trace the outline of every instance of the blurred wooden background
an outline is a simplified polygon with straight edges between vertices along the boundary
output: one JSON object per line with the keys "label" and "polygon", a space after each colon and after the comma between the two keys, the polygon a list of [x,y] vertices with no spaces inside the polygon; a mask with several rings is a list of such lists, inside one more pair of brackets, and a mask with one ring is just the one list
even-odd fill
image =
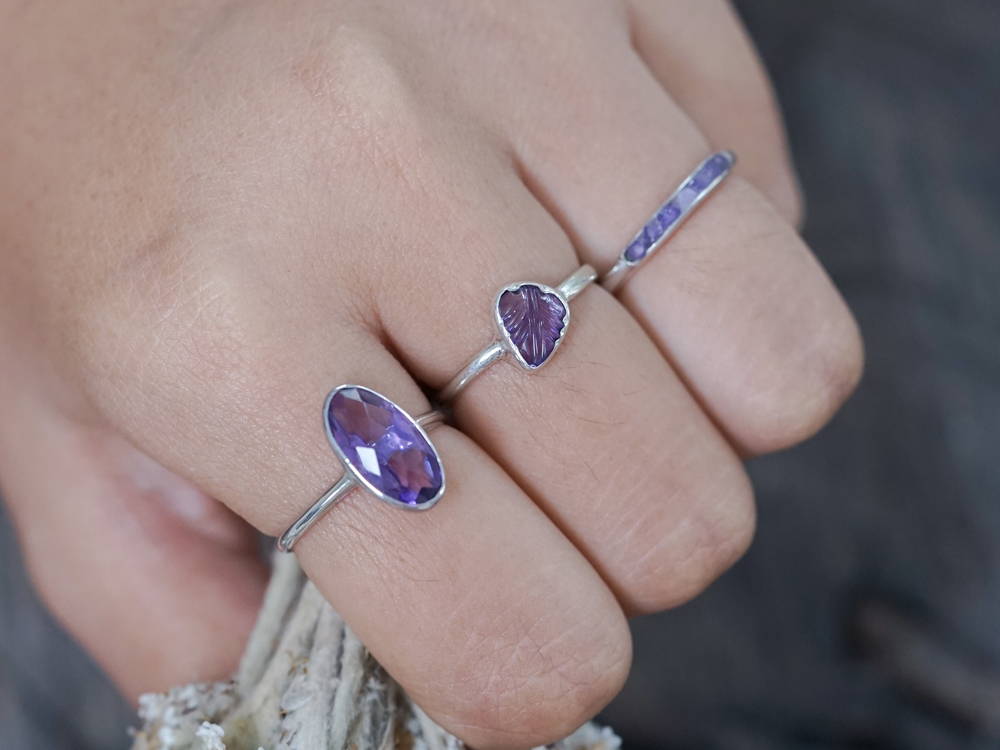
{"label": "blurred wooden background", "polygon": [[[866,337],[869,369],[858,395],[823,435],[798,449],[752,464],[761,511],[759,536],[749,556],[702,598],[679,610],[635,622],[636,668],[624,693],[604,714],[632,748],[756,750],[942,750],[998,747],[1000,688],[1000,109],[1000,1],[867,0],[863,2],[747,0],[738,3],[775,78],[809,200],[807,237],[857,313]],[[41,608],[25,579],[8,520],[0,515],[0,742],[1,750],[126,748],[131,714],[102,676]]]}

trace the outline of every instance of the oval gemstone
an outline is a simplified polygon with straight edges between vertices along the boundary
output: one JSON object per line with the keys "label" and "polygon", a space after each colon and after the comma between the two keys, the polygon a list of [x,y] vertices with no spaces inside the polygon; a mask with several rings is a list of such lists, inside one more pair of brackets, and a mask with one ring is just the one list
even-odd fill
{"label": "oval gemstone", "polygon": [[329,436],[355,475],[390,500],[415,508],[430,507],[438,498],[444,486],[443,469],[436,451],[409,415],[391,401],[371,389],[357,386],[341,386],[330,396],[326,417]]}

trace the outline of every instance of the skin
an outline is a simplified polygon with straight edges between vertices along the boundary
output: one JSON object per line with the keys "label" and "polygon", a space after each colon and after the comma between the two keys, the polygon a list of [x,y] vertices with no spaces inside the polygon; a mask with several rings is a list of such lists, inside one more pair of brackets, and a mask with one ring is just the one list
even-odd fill
{"label": "skin", "polygon": [[380,390],[415,415],[429,407],[422,390],[440,388],[489,338],[494,290],[516,279],[557,283],[583,261],[606,271],[628,238],[711,147],[731,147],[742,156],[735,175],[615,297],[594,285],[573,302],[572,331],[549,368],[531,375],[506,362],[489,369],[458,400],[455,423],[432,433],[448,471],[448,494],[431,513],[405,514],[356,492],[302,538],[296,553],[312,579],[393,674],[432,716],[478,748],[524,747],[554,740],[596,712],[620,690],[631,658],[626,616],[674,607],[694,597],[741,555],[754,534],[754,498],[741,459],[793,445],[821,427],[855,387],[863,360],[857,328],[843,302],[796,232],[801,205],[769,84],[731,8],[719,0],[379,1],[317,0],[152,3],[145,0],[29,3],[0,3],[0,379],[0,478],[32,575],[51,608],[128,694],[227,675],[236,662],[266,579],[253,534],[280,534],[340,473],[323,434],[319,408],[332,385],[355,381]]}

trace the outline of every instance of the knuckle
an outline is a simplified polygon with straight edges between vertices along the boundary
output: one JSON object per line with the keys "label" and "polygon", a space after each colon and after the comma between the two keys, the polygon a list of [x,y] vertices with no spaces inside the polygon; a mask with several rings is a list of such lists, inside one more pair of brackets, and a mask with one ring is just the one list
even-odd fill
{"label": "knuckle", "polygon": [[83,382],[103,396],[127,393],[138,387],[159,392],[177,386],[180,377],[211,383],[223,382],[242,367],[242,356],[249,350],[243,344],[250,339],[233,282],[225,274],[195,267],[172,250],[156,251],[141,249],[123,262],[102,284],[78,320],[72,339],[78,347],[77,358],[84,370]]}
{"label": "knuckle", "polygon": [[[331,32],[324,44],[301,55],[291,66],[290,74],[301,105],[297,108],[303,120],[303,135],[314,134],[316,148],[333,169],[339,171],[345,168],[369,170],[373,168],[397,172],[401,176],[408,174],[403,158],[421,153],[418,147],[425,113],[408,67],[387,35],[369,26],[344,23]],[[340,148],[331,148],[331,138]]]}
{"label": "knuckle", "polygon": [[543,745],[568,735],[595,714],[619,692],[628,673],[631,657],[631,642],[625,622],[617,610],[604,617],[604,622],[580,619],[571,628],[551,628],[558,618],[545,618],[506,643],[493,643],[484,655],[473,660],[466,679],[460,681],[461,698],[452,704],[452,710],[442,722],[473,746],[483,748],[517,748]]}
{"label": "knuckle", "polygon": [[864,353],[862,340],[854,319],[845,309],[840,315],[834,316],[814,338],[814,343],[803,351],[800,366],[787,368],[780,384],[758,400],[750,422],[753,426],[744,444],[751,454],[761,454],[785,449],[810,438],[824,426],[855,390],[862,376],[864,367]]}
{"label": "knuckle", "polygon": [[864,368],[864,355],[862,339],[853,318],[845,313],[839,331],[832,335],[825,356],[819,357],[814,378],[816,384],[817,406],[812,424],[807,425],[810,434],[818,430],[849,397],[859,384]]}
{"label": "knuckle", "polygon": [[[636,560],[624,585],[627,608],[630,614],[647,614],[679,606],[697,597],[738,560],[750,546],[756,529],[756,511],[752,486],[742,466],[736,460],[728,470],[717,471],[710,481],[703,477],[697,486],[684,493],[675,502],[689,508],[683,517],[671,519],[671,528],[648,545],[646,553]],[[647,527],[656,529],[657,524],[650,523]]]}
{"label": "knuckle", "polygon": [[204,255],[167,252],[160,256],[142,251],[126,261],[104,284],[78,322],[72,339],[77,350],[73,357],[81,389],[93,406],[124,432],[166,441],[197,419],[205,433],[228,434],[233,424],[244,424],[246,442],[265,441],[276,426],[254,411],[263,405],[283,421],[302,417],[301,378],[295,378],[294,358],[282,355],[290,345],[260,312],[260,284],[242,273],[234,273],[223,253]]}

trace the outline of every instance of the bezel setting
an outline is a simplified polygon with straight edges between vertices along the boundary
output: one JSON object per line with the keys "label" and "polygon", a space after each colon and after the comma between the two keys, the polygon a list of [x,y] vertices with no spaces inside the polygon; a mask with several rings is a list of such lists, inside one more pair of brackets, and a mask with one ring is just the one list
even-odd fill
{"label": "bezel setting", "polygon": [[[537,371],[549,363],[562,343],[569,325],[571,314],[569,301],[566,295],[559,290],[548,285],[533,281],[521,281],[507,285],[499,290],[495,296],[493,308],[494,321],[499,332],[503,346],[506,352],[512,355],[516,362],[523,368],[530,371]],[[562,305],[563,313],[561,319],[562,327],[550,351],[542,362],[537,365],[533,365],[526,361],[520,350],[513,341],[510,333],[504,324],[500,310],[500,301],[504,294],[508,292],[516,293],[526,286],[531,286],[537,288],[545,295],[554,295]]]}
{"label": "bezel setting", "polygon": [[[404,409],[381,393],[370,388],[354,384],[343,384],[331,390],[325,399],[323,412],[324,428],[328,441],[346,471],[357,485],[391,506],[411,511],[422,511],[431,509],[442,497],[446,488],[446,479],[445,468],[437,449],[423,426]],[[418,504],[405,503],[389,495],[373,484],[345,453],[333,435],[329,413],[332,400],[340,391],[354,389],[368,392],[388,403],[408,420],[428,445],[440,472],[441,484],[435,495],[428,500]]]}

